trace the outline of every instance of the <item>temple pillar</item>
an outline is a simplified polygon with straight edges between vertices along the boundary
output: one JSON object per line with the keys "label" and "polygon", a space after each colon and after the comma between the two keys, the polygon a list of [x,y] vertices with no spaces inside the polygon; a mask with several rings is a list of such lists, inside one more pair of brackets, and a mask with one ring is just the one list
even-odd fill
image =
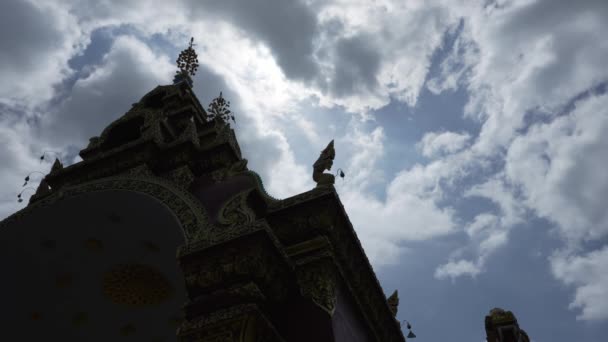
{"label": "temple pillar", "polygon": [[254,341],[286,341],[275,327],[273,322],[277,306],[284,306],[291,284],[291,266],[287,258],[276,244],[264,223],[260,222],[255,225],[239,229],[244,232],[236,236],[226,235],[224,240],[210,241],[183,246],[178,253],[178,259],[184,273],[189,300],[184,307],[186,319],[179,329],[178,336],[180,341],[231,341],[237,342]]}

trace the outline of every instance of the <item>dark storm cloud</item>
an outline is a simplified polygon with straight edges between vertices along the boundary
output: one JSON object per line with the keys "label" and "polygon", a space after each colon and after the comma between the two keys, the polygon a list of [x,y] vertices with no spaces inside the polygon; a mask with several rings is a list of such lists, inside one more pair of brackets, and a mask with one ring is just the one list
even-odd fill
{"label": "dark storm cloud", "polygon": [[318,73],[318,67],[313,58],[313,41],[317,31],[317,19],[312,10],[300,1],[288,0],[260,0],[240,1],[236,0],[214,1],[197,1],[191,0],[190,4],[193,10],[193,15],[195,20],[201,17],[215,17],[226,20],[243,30],[248,34],[261,40],[268,44],[278,63],[287,77],[300,80],[312,80]]}
{"label": "dark storm cloud", "polygon": [[334,74],[329,85],[331,93],[339,97],[373,90],[377,85],[376,75],[379,69],[381,56],[377,49],[374,48],[368,38],[362,35],[353,37],[340,39],[336,44],[334,54]]}
{"label": "dark storm cloud", "polygon": [[[300,1],[268,0],[243,1],[230,0],[226,1],[190,1],[195,19],[212,17],[230,22],[241,29],[253,38],[256,38],[267,44],[285,75],[290,79],[303,81],[310,85],[314,84],[334,96],[340,97],[354,95],[361,91],[368,93],[378,86],[376,75],[379,69],[381,56],[368,36],[362,34],[346,38],[339,38],[343,33],[343,24],[339,19],[333,18],[321,23],[317,20],[316,13],[319,9],[310,7]],[[333,64],[333,69],[321,71],[319,62]]]}
{"label": "dark storm cloud", "polygon": [[63,41],[62,33],[54,30],[54,19],[26,1],[18,0],[6,0],[0,2],[0,42],[2,42],[2,47],[0,50],[0,70],[12,68],[19,70],[32,68],[38,63],[45,63],[40,58],[40,53],[52,48],[57,44]]}
{"label": "dark storm cloud", "polygon": [[0,85],[0,102],[7,103],[11,105],[18,103],[32,106],[49,99],[52,95],[52,85],[70,72],[66,60],[81,44],[82,37],[78,28],[71,24],[73,18],[66,14],[60,13],[55,9],[34,5],[28,1],[9,0],[0,2],[0,74],[2,78]]}

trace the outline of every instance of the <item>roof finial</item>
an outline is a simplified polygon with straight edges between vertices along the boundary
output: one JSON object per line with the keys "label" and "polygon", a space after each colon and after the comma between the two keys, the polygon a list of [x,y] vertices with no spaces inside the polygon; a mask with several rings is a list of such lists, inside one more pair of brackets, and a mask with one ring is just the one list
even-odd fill
{"label": "roof finial", "polygon": [[396,289],[390,297],[388,297],[387,302],[392,313],[394,317],[396,317],[398,309],[399,301],[398,292]]}
{"label": "roof finial", "polygon": [[334,142],[333,139],[321,153],[319,157],[313,166],[313,180],[317,183],[317,187],[321,187],[334,186],[335,178],[332,174],[324,173],[325,170],[330,170],[333,164],[333,161],[335,157]]}
{"label": "roof finial", "polygon": [[235,123],[234,113],[229,109],[230,105],[230,101],[226,101],[223,96],[221,91],[219,97],[213,99],[208,108],[209,116],[210,119],[218,118],[222,119],[224,122],[228,123],[230,119]]}
{"label": "roof finial", "polygon": [[188,84],[192,87],[192,81],[190,76],[194,76],[199,66],[196,52],[193,48],[194,45],[192,36],[188,48],[180,52],[180,55],[176,61],[178,69],[180,70],[176,72],[176,76],[174,78],[174,84],[187,80]]}

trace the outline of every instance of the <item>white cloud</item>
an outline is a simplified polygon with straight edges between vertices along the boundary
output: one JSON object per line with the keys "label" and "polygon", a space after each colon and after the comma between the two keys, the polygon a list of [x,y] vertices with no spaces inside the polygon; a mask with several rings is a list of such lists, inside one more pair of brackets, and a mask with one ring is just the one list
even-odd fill
{"label": "white cloud", "polygon": [[430,239],[452,233],[455,226],[453,212],[450,208],[441,208],[431,199],[426,199],[416,195],[405,193],[387,198],[385,202],[379,200],[372,195],[364,194],[356,191],[352,192],[341,192],[340,195],[355,228],[372,263],[377,266],[394,263],[401,252],[401,243],[408,241],[417,241]]}
{"label": "white cloud", "polygon": [[508,237],[507,231],[495,231],[489,234],[486,238],[481,241],[479,245],[480,253],[482,257],[486,257],[500,247],[505,245],[507,241]]}
{"label": "white cloud", "polygon": [[467,275],[474,277],[478,275],[481,270],[477,264],[467,260],[459,260],[457,261],[451,261],[445,264],[438,267],[435,272],[435,277],[439,279],[449,278],[448,277],[453,279],[460,276]]}
{"label": "white cloud", "polygon": [[452,233],[456,226],[453,208],[439,206],[438,202],[441,198],[441,194],[436,192],[436,183],[440,176],[433,167],[426,169],[419,165],[399,173],[386,187],[386,199],[382,201],[365,190],[382,176],[377,168],[378,162],[383,158],[383,131],[377,128],[368,135],[356,129],[350,138],[351,146],[359,153],[354,153],[348,164],[348,181],[338,188],[342,201],[372,263],[377,266],[394,263],[404,250],[403,242],[427,240]]}
{"label": "white cloud", "polygon": [[147,92],[160,84],[166,84],[170,79],[174,69],[167,57],[155,55],[147,45],[132,37],[123,36],[116,39],[109,52],[104,57],[101,65],[93,67],[91,73],[85,78],[77,80],[72,89],[69,96],[52,112],[43,116],[41,122],[41,135],[50,145],[62,147],[71,144],[84,148],[87,144],[90,137],[99,135],[106,126],[122,115]]}
{"label": "white cloud", "polygon": [[[479,52],[476,45],[467,38],[466,35],[458,35],[455,40],[451,49],[445,58],[440,64],[439,69],[439,73],[427,80],[426,85],[428,90],[435,94],[439,94],[445,91],[453,91],[462,86],[465,80],[471,77],[471,69],[478,61]],[[450,33],[455,34],[455,32]]]}
{"label": "white cloud", "polygon": [[481,232],[486,230],[498,224],[498,217],[494,215],[487,213],[483,213],[476,216],[471,224],[467,226],[465,230],[470,237],[476,236]]}
{"label": "white cloud", "polygon": [[[343,58],[332,60],[331,46],[340,46],[341,39],[362,39],[376,55],[372,59],[376,70],[374,75],[366,77],[366,88],[360,89],[351,96],[338,96],[331,98],[320,95],[324,102],[341,105],[351,111],[363,111],[384,106],[389,100],[389,95],[413,106],[417,103],[418,97],[426,79],[433,52],[441,45],[444,32],[458,25],[459,13],[447,7],[443,1],[336,1],[329,3],[324,3],[319,17],[322,24],[329,24],[339,23],[338,28],[320,37],[318,57],[324,74],[331,83],[335,77],[341,77],[335,71],[342,67]],[[326,50],[329,59],[324,59]]]}
{"label": "white cloud", "polygon": [[304,116],[298,116],[294,115],[293,119],[295,122],[298,128],[304,135],[307,139],[309,143],[319,146],[323,144],[323,142],[320,136],[317,131],[321,129],[317,127],[313,121],[309,120]]}
{"label": "white cloud", "polygon": [[423,137],[417,146],[425,157],[435,157],[444,154],[448,154],[457,152],[463,149],[467,144],[471,137],[468,133],[442,132],[441,133],[435,132],[428,132]]}
{"label": "white cloud", "polygon": [[295,160],[294,153],[282,134],[278,134],[275,139],[281,152],[277,162],[272,167],[266,178],[268,185],[267,189],[269,193],[279,198],[283,198],[295,195],[305,191],[311,190],[315,186],[312,180],[312,167],[308,168],[298,164]]}
{"label": "white cloud", "polygon": [[[449,276],[453,280],[457,277],[466,275],[474,277],[481,273],[491,256],[499,249],[508,243],[509,234],[515,226],[524,222],[525,206],[517,200],[512,192],[512,187],[506,183],[504,175],[498,174],[485,182],[474,186],[464,192],[464,198],[479,197],[489,199],[497,205],[497,213],[483,212],[475,216],[473,220],[467,224],[464,230],[470,239],[466,244],[451,255],[447,263],[439,266],[436,270],[435,277],[441,280]],[[475,261],[463,260],[456,260],[465,250],[474,255]],[[479,160],[468,165],[478,168],[485,163],[478,163]],[[453,177],[460,177],[458,173]]]}
{"label": "white cloud", "polygon": [[526,211],[525,205],[519,201],[514,192],[515,188],[506,180],[505,174],[499,173],[485,182],[473,186],[464,193],[464,197],[480,197],[488,199],[495,203],[500,211],[500,224],[507,227],[510,227],[523,222]]}
{"label": "white cloud", "polygon": [[[99,27],[117,27],[123,25],[131,25],[144,35],[163,34],[171,35],[176,34],[175,30],[184,31],[191,20],[189,12],[183,1],[168,2],[161,0],[132,0],[128,1],[114,0],[99,1],[95,0],[64,0],[57,2],[64,5],[68,11],[78,18],[78,26],[89,33]],[[41,2],[44,0],[35,0]]]}
{"label": "white cloud", "polygon": [[[5,217],[25,205],[28,199],[34,192],[29,189],[23,193],[24,202],[18,204],[16,194],[20,190],[24,176],[33,171],[48,173],[51,162],[40,163],[39,156],[46,150],[58,151],[65,166],[77,160],[73,155],[69,161],[64,149],[69,145],[74,146],[80,149],[86,147],[88,138],[100,134],[106,125],[126,112],[130,105],[159,83],[165,83],[174,69],[165,57],[155,56],[146,45],[132,37],[122,37],[117,39],[99,67],[95,66],[86,78],[78,80],[74,85],[68,97],[56,107],[35,115],[41,117],[38,125],[29,125],[23,116],[7,116],[2,120],[0,128],[3,132],[0,136],[6,139],[4,153],[0,153],[1,164],[9,166],[1,170],[2,187],[6,190],[1,200],[0,217]],[[36,188],[40,177],[37,174],[27,186]],[[54,160],[55,154],[49,159]]]}
{"label": "white cloud", "polygon": [[[539,216],[555,223],[555,228],[566,244],[567,249],[581,251],[585,241],[600,241],[608,235],[608,215],[605,208],[608,191],[608,176],[604,168],[608,162],[608,158],[605,152],[608,148],[608,141],[604,134],[608,128],[608,95],[604,94],[577,101],[572,112],[556,118],[550,122],[536,124],[529,128],[528,132],[514,140],[508,151],[505,169],[507,177],[521,189],[521,196],[524,204]],[[608,278],[600,274],[608,274],[606,267],[608,263],[608,249],[581,255],[572,254],[566,256],[562,253],[552,258],[552,269],[557,279],[575,287],[575,298],[570,307],[583,309],[579,319],[608,319],[608,306],[603,304],[607,293],[603,289],[608,288]]]}
{"label": "white cloud", "polygon": [[[183,38],[192,34],[197,37],[201,62],[223,78],[228,86],[237,93],[243,113],[253,119],[254,127],[244,134],[246,143],[255,146],[256,139],[274,139],[281,151],[275,165],[266,168],[267,183],[279,197],[295,194],[310,187],[309,172],[295,162],[293,149],[284,138],[286,131],[267,119],[279,113],[290,115],[298,109],[297,103],[314,95],[327,106],[342,105],[353,112],[383,106],[388,101],[387,79],[394,85],[405,80],[413,82],[396,87],[390,91],[414,104],[425,77],[427,68],[424,63],[411,63],[411,56],[392,49],[377,50],[377,46],[364,45],[374,41],[370,35],[378,34],[386,6],[390,7],[393,15],[420,21],[418,25],[409,25],[428,38],[423,40],[404,39],[408,33],[395,26],[390,28],[391,34],[383,35],[385,44],[395,45],[417,55],[413,59],[429,56],[440,41],[444,25],[453,25],[443,21],[450,16],[438,6],[429,9],[417,3],[401,8],[388,4],[377,6],[367,4],[353,4],[323,5],[319,20],[337,18],[343,21],[345,30],[326,35],[326,45],[319,39],[317,48],[331,49],[336,41],[336,49],[324,58],[321,53],[317,55],[319,65],[334,64],[329,78],[352,77],[361,81],[376,79],[379,69],[368,69],[378,57],[377,51],[387,51],[391,56],[383,66],[384,80],[376,85],[373,81],[363,88],[354,88],[353,96],[335,91],[324,93],[318,88],[305,87],[300,83],[286,79],[285,73],[291,74],[292,69],[285,69],[288,62],[281,53],[282,44],[292,44],[293,38],[287,42],[280,32],[290,28],[293,22],[283,23],[289,26],[268,31],[268,24],[246,16],[241,20],[232,20],[239,16],[240,8],[214,8],[212,12],[220,15],[189,11],[199,5],[181,2],[166,7],[161,1],[152,5],[137,2],[74,2],[68,1],[52,8],[58,12],[69,13],[78,21],[80,30],[87,34],[97,28],[112,25],[129,25],[148,36],[159,33],[176,38]],[[132,81],[130,89],[145,89],[150,80],[163,78],[166,70],[163,56],[135,56],[135,49],[123,61],[111,62],[121,57],[116,44],[101,64],[85,79],[78,80],[69,97],[62,105],[56,115],[46,116],[44,130],[54,144],[84,144],[86,139],[123,112],[138,94],[123,91],[126,87],[116,85],[122,75],[124,83]],[[355,18],[331,11],[342,7],[346,12],[364,14],[371,8],[378,14],[363,26]],[[156,75],[140,75],[138,80],[132,80],[129,71],[138,71],[136,64],[149,62],[149,70],[156,70]],[[101,104],[95,95],[101,89],[117,89],[116,98],[110,99],[105,95],[104,102],[114,104],[110,107]],[[291,16],[304,20],[308,8],[293,6],[288,9]],[[352,58],[352,69],[337,70],[335,66],[347,66],[345,58]],[[314,133],[314,124],[307,120],[300,120],[300,126],[304,125]],[[318,144],[325,139],[310,133],[308,138]],[[396,79],[396,72],[412,74],[402,80]],[[369,52],[368,64],[358,58]],[[149,47],[136,48],[149,54]],[[203,16],[195,18],[188,13],[198,13]],[[303,178],[308,180],[299,183],[292,180]],[[128,65],[121,73],[117,68]],[[119,38],[118,45],[127,38]]]}
{"label": "white cloud", "polygon": [[[490,198],[502,209],[500,224],[506,227],[521,222],[526,208],[554,223],[569,248],[580,248],[583,241],[603,239],[608,233],[608,221],[603,204],[606,200],[608,180],[603,168],[607,141],[603,133],[607,126],[606,94],[579,100],[572,112],[556,116],[571,99],[608,79],[608,70],[601,65],[608,52],[605,36],[601,35],[608,27],[604,19],[608,9],[602,1],[587,1],[583,4],[561,1],[514,1],[473,11],[466,19],[460,46],[468,47],[471,53],[460,60],[468,61],[463,67],[449,59],[446,63],[444,79],[439,78],[428,86],[439,92],[465,83],[472,97],[466,109],[469,116],[476,118],[482,123],[481,132],[471,149],[478,156],[494,156],[502,160],[502,151],[506,150],[505,167],[487,182],[473,187],[466,195]],[[606,264],[602,253],[553,258],[556,278],[576,287],[576,297],[571,308],[582,308],[580,319],[605,318],[608,310],[597,302],[606,283],[604,278],[591,275],[581,275],[581,282],[569,277],[579,266],[565,267],[570,263],[577,265],[592,265],[599,270]],[[439,268],[441,275],[475,274],[474,263],[452,261],[447,268]],[[479,247],[493,249],[505,239],[498,236],[493,240],[478,241]],[[546,123],[528,124],[541,119]],[[448,273],[450,266],[457,271]]]}
{"label": "white cloud", "polygon": [[608,215],[604,204],[608,198],[608,175],[605,171],[605,165],[608,165],[608,140],[605,135],[608,128],[608,95],[600,95],[576,102],[576,107],[570,114],[559,117],[548,123],[533,125],[526,134],[515,139],[508,151],[505,168],[507,177],[521,188],[525,204],[540,216],[556,223],[560,233],[571,243],[599,239],[608,235]]}
{"label": "white cloud", "polygon": [[[0,160],[3,166],[0,169],[0,188],[3,189],[0,193],[0,220],[6,217],[25,206],[30,196],[34,193],[41,178],[40,174],[33,174],[27,187],[23,188],[24,179],[28,174],[34,171],[47,173],[51,166],[51,162],[46,160],[41,162],[39,158],[41,151],[46,150],[45,146],[34,139],[29,138],[33,135],[31,128],[25,122],[21,121],[12,122],[7,120],[0,120]],[[17,203],[17,195],[23,190],[23,203]],[[57,156],[62,160],[63,156]]]}
{"label": "white cloud", "polygon": [[472,62],[470,75],[466,81],[471,98],[467,108],[468,115],[484,120],[477,144],[478,150],[488,153],[508,144],[515,136],[516,130],[522,127],[524,117],[528,111],[540,111],[554,113],[567,100],[608,78],[608,70],[604,66],[604,58],[608,53],[606,38],[600,33],[608,30],[608,23],[603,19],[608,12],[604,1],[571,2],[567,1],[512,1],[499,5],[473,9],[467,18],[463,32],[464,38],[477,56],[468,59]]}
{"label": "white cloud", "polygon": [[582,255],[569,255],[564,252],[557,253],[550,258],[552,271],[555,277],[568,285],[576,287],[574,298],[570,305],[570,309],[582,309],[581,314],[577,316],[577,319],[584,320],[608,320],[608,246],[601,249]]}
{"label": "white cloud", "polygon": [[[469,248],[463,248],[454,253],[448,262],[437,267],[435,274],[436,279],[443,279],[449,277],[453,280],[458,277],[467,275],[473,277],[475,277],[483,271],[489,257],[508,242],[509,226],[504,226],[498,216],[487,213],[483,213],[476,216],[471,223],[469,223],[465,229],[471,241]],[[462,259],[457,260],[458,256],[467,249],[473,250],[477,260],[473,261]]]}
{"label": "white cloud", "polygon": [[348,179],[348,188],[354,191],[364,191],[373,185],[384,184],[384,175],[382,170],[378,167],[378,163],[384,156],[384,144],[386,139],[384,131],[381,127],[377,127],[369,133],[360,128],[358,124],[351,122],[351,128],[346,136],[338,142],[342,145],[346,147],[346,154],[351,156],[346,168],[349,172]]}
{"label": "white cloud", "polygon": [[[199,56],[199,61],[222,78],[228,88],[234,92],[238,99],[237,120],[237,131],[240,143],[244,148],[244,157],[250,160],[250,167],[259,171],[270,194],[279,198],[289,197],[313,188],[311,166],[296,163],[293,147],[288,144],[287,137],[291,129],[297,130],[299,126],[283,127],[280,119],[295,118],[300,124],[304,124],[311,132],[315,132],[315,123],[302,118],[298,120],[299,103],[312,94],[301,85],[287,79],[277,64],[267,47],[253,42],[229,24],[219,23],[198,23],[192,26],[195,35],[202,38],[199,46],[204,46]],[[308,137],[322,144],[321,139],[313,134]],[[210,31],[214,31],[215,35],[206,35]],[[222,45],[221,49],[209,48]]]}
{"label": "white cloud", "polygon": [[[500,164],[503,149],[507,149],[506,166],[487,181],[472,187],[464,196],[480,196],[490,199],[499,206],[500,215],[479,216],[467,229],[471,237],[469,248],[477,250],[477,262],[452,260],[439,268],[436,276],[477,275],[491,251],[506,243],[507,233],[515,224],[522,223],[526,208],[533,210],[539,215],[557,223],[560,230],[570,240],[592,239],[603,235],[606,228],[603,210],[599,208],[604,201],[606,179],[599,166],[605,158],[600,154],[606,141],[599,133],[605,126],[605,104],[597,103],[593,107],[576,109],[586,114],[574,114],[532,127],[520,138],[517,131],[523,127],[525,114],[533,118],[541,112],[543,120],[557,112],[570,99],[608,78],[608,72],[601,66],[602,57],[608,54],[608,45],[597,43],[607,41],[597,33],[608,29],[606,22],[601,20],[607,9],[601,2],[586,2],[584,7],[580,3],[545,1],[514,1],[500,4],[468,8],[462,33],[456,40],[452,50],[440,66],[439,76],[428,81],[427,88],[436,93],[466,85],[471,96],[465,114],[482,122],[481,132],[470,149],[463,151],[473,154],[471,166],[483,166],[485,157],[495,158]],[[495,235],[475,238],[475,233],[485,230],[488,223],[499,228]],[[460,153],[456,153],[451,159],[455,160]]]}
{"label": "white cloud", "polygon": [[[302,105],[340,106],[367,119],[370,109],[380,108],[395,98],[415,107],[423,86],[435,93],[466,87],[471,97],[465,112],[482,126],[478,137],[453,132],[429,133],[419,143],[422,153],[432,159],[427,165],[416,164],[388,180],[377,162],[385,157],[385,135],[381,128],[362,129],[356,123],[346,128],[346,136],[335,139],[349,146],[344,156],[349,162],[347,181],[338,189],[368,252],[377,264],[398,260],[404,241],[431,239],[458,230],[458,212],[439,204],[462,177],[481,172],[483,180],[464,193],[464,199],[479,195],[496,203],[500,211],[480,214],[464,228],[470,238],[466,246],[476,254],[472,260],[452,258],[435,271],[438,278],[479,274],[492,253],[506,244],[512,227],[522,222],[527,209],[555,223],[557,229],[570,244],[606,237],[608,223],[604,208],[608,180],[602,171],[606,161],[606,95],[579,101],[575,110],[556,117],[566,102],[608,78],[605,66],[608,6],[602,1],[514,1],[495,3],[464,1],[350,1],[306,2],[310,8],[296,4],[279,4],[289,14],[275,25],[250,15],[245,7],[225,8],[220,4],[207,14],[196,2],[136,1],[68,1],[56,2],[10,1],[0,5],[17,20],[24,13],[32,19],[12,24],[9,19],[0,22],[11,29],[0,30],[9,36],[17,26],[27,39],[3,39],[0,69],[6,80],[0,87],[0,101],[17,109],[41,104],[54,96],[53,86],[72,74],[66,62],[83,48],[92,30],[105,26],[128,27],[147,39],[157,34],[176,43],[195,35],[202,69],[218,77],[211,82],[201,78],[194,85],[202,98],[223,90],[233,93],[239,139],[252,168],[260,171],[271,193],[282,198],[312,188],[310,165],[299,165],[298,146],[290,145],[287,138],[294,130],[307,129],[307,140],[320,151],[329,140],[318,128],[337,124],[331,117],[313,121],[298,112]],[[54,146],[82,144],[156,85],[170,82],[173,60],[135,38],[119,38],[99,66],[90,66],[92,73],[77,82],[57,108],[40,108],[44,134],[38,135],[23,122],[2,121],[8,138],[6,153],[0,156],[7,188],[33,167],[38,151]],[[439,75],[427,75],[433,55],[443,43],[444,34],[457,28],[461,19],[464,25],[451,51],[439,66]],[[570,283],[584,293],[578,303],[584,312],[592,306],[590,298],[600,278],[587,277],[584,283]],[[370,191],[385,186],[387,196],[384,202]],[[306,27],[299,41],[294,21]],[[600,260],[595,254],[567,257]],[[596,305],[592,313],[582,317],[601,317]],[[557,279],[567,279],[572,270],[567,269]],[[15,209],[6,199],[1,210]],[[525,126],[542,118],[545,123]],[[290,128],[278,122],[296,122]]]}
{"label": "white cloud", "polygon": [[[407,249],[395,242],[382,237],[378,237],[371,235],[358,233],[367,257],[370,261],[372,263],[377,266],[382,266],[393,265],[397,263],[407,250]],[[357,227],[359,232],[360,227]]]}

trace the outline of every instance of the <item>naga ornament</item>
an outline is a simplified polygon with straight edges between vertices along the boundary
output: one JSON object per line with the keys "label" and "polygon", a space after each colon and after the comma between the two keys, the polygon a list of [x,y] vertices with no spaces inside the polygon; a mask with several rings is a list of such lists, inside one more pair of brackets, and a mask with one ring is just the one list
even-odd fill
{"label": "naga ornament", "polygon": [[322,152],[317,160],[313,165],[313,180],[317,183],[317,187],[325,187],[332,186],[335,182],[335,176],[328,173],[324,173],[325,170],[330,170],[333,164],[333,161],[335,157],[334,142],[333,139]]}

